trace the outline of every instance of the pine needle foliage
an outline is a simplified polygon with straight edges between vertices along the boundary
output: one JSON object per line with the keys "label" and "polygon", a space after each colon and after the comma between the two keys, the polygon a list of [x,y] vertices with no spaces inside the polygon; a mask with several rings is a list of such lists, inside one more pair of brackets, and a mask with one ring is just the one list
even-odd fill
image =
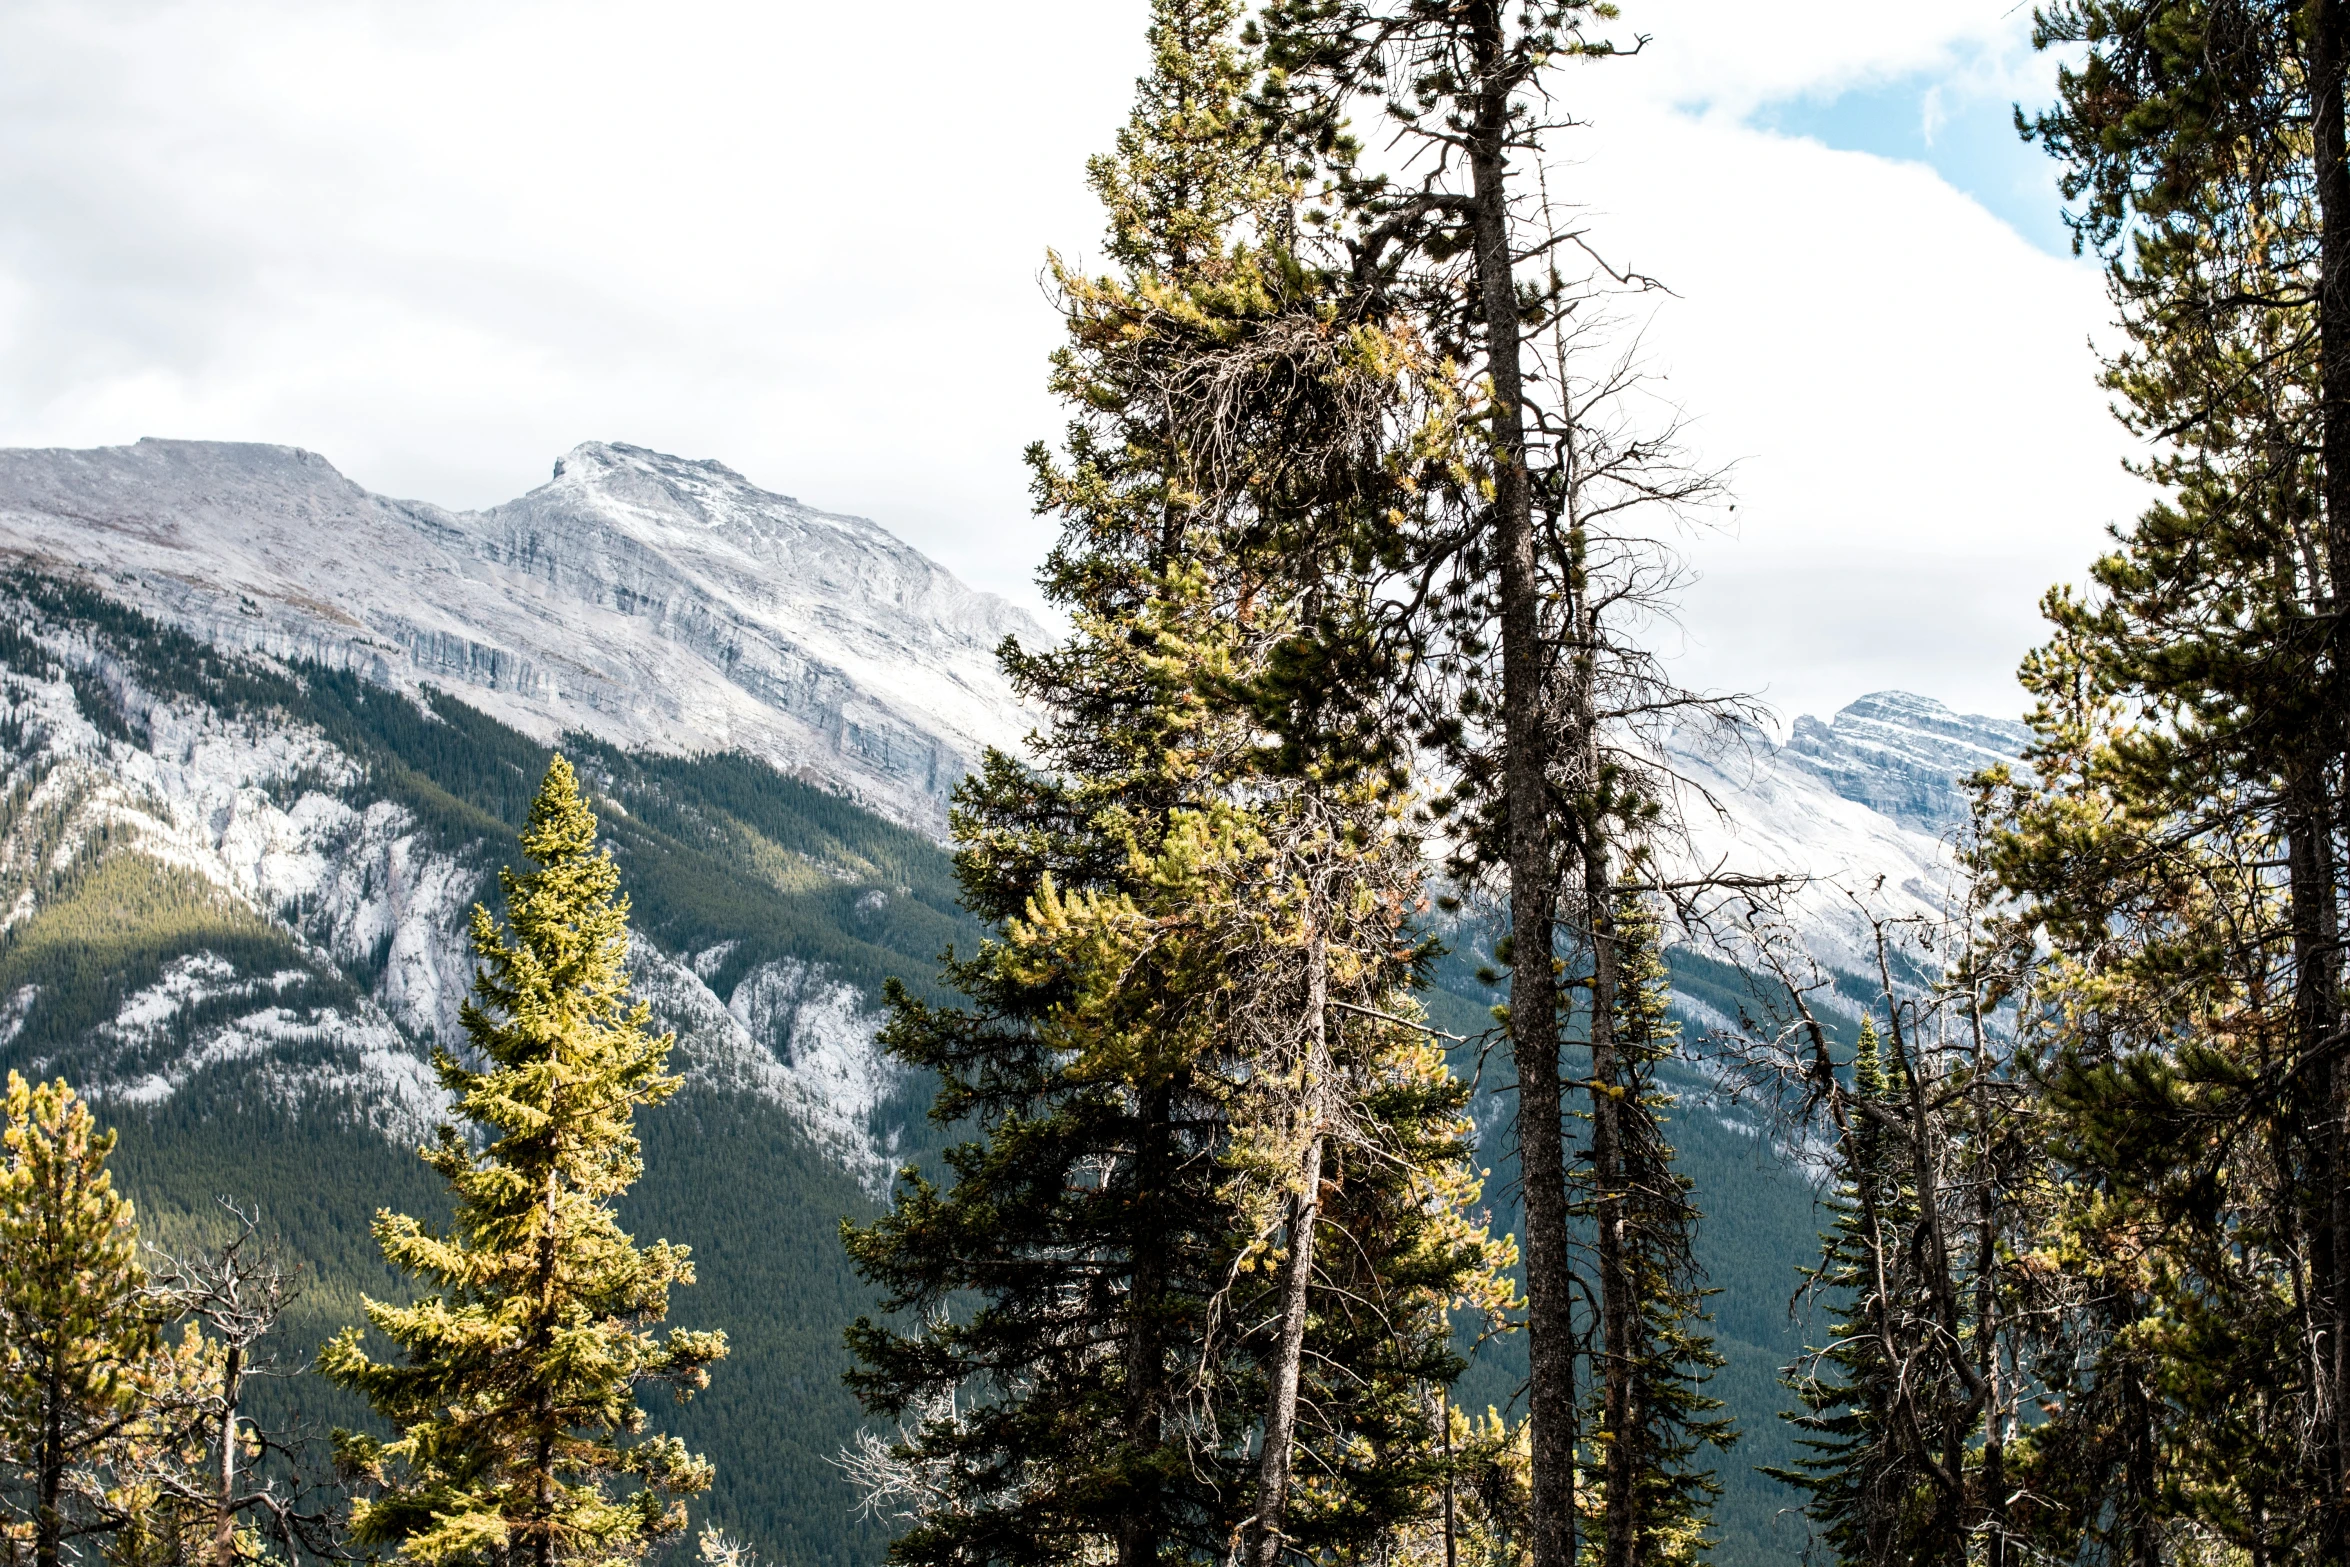
{"label": "pine needle foliage", "polygon": [[2030,1351],[2051,1414],[2018,1437],[2016,1485],[2043,1547],[2151,1560],[2178,1529],[2199,1529],[2258,1560],[2350,1558],[2350,1356],[2349,1058],[2342,1053],[2345,763],[2350,747],[2341,629],[2350,561],[2350,191],[2342,151],[2350,20],[2341,6],[2282,0],[2066,0],[2037,14],[2035,41],[2067,50],[2053,105],[2028,126],[2058,159],[2079,245],[2100,254],[2123,337],[2103,376],[2159,495],[2092,566],[2089,591],[2053,590],[2042,603],[2052,634],[2021,672],[2037,701],[2029,776],[2000,776],[1987,859],[2014,902],[2017,940],[2037,953],[2022,1041],[2043,1084],[2048,1150],[2068,1182],[2025,1239],[2035,1275],[2066,1298]]}
{"label": "pine needle foliage", "polygon": [[1409,929],[1420,904],[1409,805],[1360,678],[1376,661],[1359,636],[1400,482],[1383,446],[1414,351],[1353,309],[1342,274],[1309,266],[1290,250],[1292,192],[1243,96],[1255,73],[1231,0],[1158,0],[1149,74],[1115,153],[1092,164],[1117,275],[1054,267],[1069,332],[1052,384],[1075,413],[1060,450],[1032,450],[1039,507],[1063,520],[1041,582],[1075,629],[1052,650],[1004,649],[1010,678],[1049,719],[1027,763],[996,755],[961,791],[954,820],[965,905],[996,934],[947,972],[968,1005],[928,1006],[897,989],[886,1043],[943,1082],[934,1118],[971,1129],[941,1184],[907,1171],[890,1215],[845,1240],[895,1319],[858,1323],[851,1386],[900,1433],[851,1457],[869,1502],[907,1525],[892,1549],[902,1563],[1211,1561],[1365,1557],[1432,1508],[1440,1445],[1430,1391],[1457,1376],[1445,1306],[1498,1307],[1507,1255],[1465,1216],[1477,1193],[1462,1091],[1418,1027],[1411,999],[1431,954]]}
{"label": "pine needle foliage", "polygon": [[430,1283],[432,1293],[406,1306],[367,1301],[368,1322],[405,1352],[398,1362],[371,1359],[355,1326],[326,1347],[321,1368],[398,1427],[392,1441],[338,1431],[339,1458],[374,1488],[352,1508],[352,1539],[416,1563],[620,1567],[685,1529],[685,1499],[709,1486],[711,1468],[672,1437],[648,1436],[637,1389],[667,1383],[682,1400],[708,1383],[708,1367],[726,1354],[722,1333],[656,1332],[672,1287],[694,1282],[688,1249],[665,1240],[640,1248],[619,1226],[613,1205],[643,1171],[633,1115],[670,1097],[681,1080],[663,1073],[673,1036],[649,1032],[649,1007],[630,1003],[625,967],[628,905],[571,767],[560,755],[550,765],[520,840],[533,869],[501,872],[506,928],[477,905],[471,935],[481,966],[463,1018],[470,1054],[437,1053],[439,1076],[482,1145],[449,1123],[422,1156],[456,1193],[455,1224],[445,1236],[402,1214],[379,1212],[374,1233],[389,1263]]}
{"label": "pine needle foliage", "polygon": [[[148,1293],[131,1202],[115,1191],[105,1163],[116,1142],[64,1080],[34,1085],[11,1071],[5,1101],[5,1162],[0,1164],[0,1481],[9,1558],[54,1567],[122,1528],[126,1520],[125,1479],[143,1448],[152,1443],[174,1388],[179,1362],[160,1334],[161,1317]],[[201,1357],[201,1342],[190,1338],[188,1356]]]}
{"label": "pine needle foliage", "polygon": [[1840,1562],[1858,1565],[1889,1559],[1889,1519],[1899,1510],[1885,1500],[1917,1482],[1901,1476],[1887,1429],[1894,1367],[1871,1313],[1891,1261],[1882,1253],[1915,1227],[1915,1190],[1905,1179],[1899,1148],[1888,1132],[1869,1117],[1872,1107],[1897,1107],[1900,1094],[1889,1084],[1874,1018],[1862,1018],[1852,1070],[1852,1100],[1859,1117],[1854,1135],[1839,1145],[1838,1185],[1827,1203],[1831,1226],[1821,1237],[1820,1262],[1802,1270],[1806,1293],[1826,1303],[1829,1342],[1789,1369],[1784,1381],[1802,1408],[1782,1415],[1798,1430],[1805,1455],[1788,1468],[1767,1472],[1809,1494],[1803,1509]]}
{"label": "pine needle foliage", "polygon": [[1656,1068],[1675,1052],[1679,1028],[1669,1018],[1670,992],[1656,914],[1639,893],[1620,892],[1615,905],[1620,952],[1614,1009],[1618,1081],[1593,1086],[1621,1107],[1623,1265],[1634,1307],[1625,1346],[1630,1363],[1624,1419],[1611,1423],[1605,1382],[1594,1390],[1585,1424],[1603,1473],[1615,1482],[1602,1488],[1603,1508],[1620,1497],[1634,1512],[1628,1527],[1638,1562],[1662,1564],[1696,1561],[1703,1552],[1712,1501],[1721,1490],[1704,1458],[1732,1446],[1735,1428],[1703,1386],[1724,1363],[1706,1329],[1706,1296],[1692,1248],[1699,1219],[1690,1178],[1678,1172],[1665,1121],[1676,1097],[1656,1081]]}

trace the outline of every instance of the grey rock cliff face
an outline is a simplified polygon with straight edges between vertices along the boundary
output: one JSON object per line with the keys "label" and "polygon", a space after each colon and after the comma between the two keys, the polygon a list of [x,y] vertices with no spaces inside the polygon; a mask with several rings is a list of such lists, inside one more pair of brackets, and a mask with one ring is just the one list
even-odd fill
{"label": "grey rock cliff face", "polygon": [[1960,715],[1930,698],[1890,690],[1865,696],[1841,709],[1828,724],[1808,715],[1797,718],[1780,758],[1789,766],[1813,774],[1841,797],[1860,803],[1913,829],[1940,835],[1965,822],[1968,806],[1962,779],[1996,762],[2016,760],[2030,735],[2021,723],[1976,715]]}
{"label": "grey rock cliff face", "polygon": [[677,750],[743,749],[911,824],[938,830],[948,793],[988,745],[1017,750],[1031,723],[997,669],[994,650],[1007,634],[1038,646],[1048,635],[1014,605],[971,589],[878,526],[761,490],[726,466],[595,442],[566,453],[549,484],[486,512],[466,513],[371,495],[316,454],[281,446],[146,440],[121,449],[0,451],[0,555],[86,575],[112,594],[223,647],[324,662],[399,687],[438,683],[545,739],[578,728],[622,744]]}

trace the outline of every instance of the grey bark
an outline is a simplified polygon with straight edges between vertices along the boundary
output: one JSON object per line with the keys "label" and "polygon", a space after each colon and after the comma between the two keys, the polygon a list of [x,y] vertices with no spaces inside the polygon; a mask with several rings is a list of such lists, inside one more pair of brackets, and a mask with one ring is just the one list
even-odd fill
{"label": "grey bark", "polygon": [[1532,1480],[1531,1567],[1575,1567],[1574,1465],[1577,1429],[1572,1301],[1553,935],[1558,886],[1548,773],[1545,672],[1524,405],[1522,324],[1515,287],[1507,167],[1510,98],[1503,16],[1497,0],[1475,0],[1466,27],[1480,83],[1468,141],[1472,186],[1470,214],[1479,308],[1494,406],[1491,423],[1495,486],[1492,526],[1500,569],[1506,843],[1512,948],[1509,1032],[1518,1090],[1517,1129],[1526,1228]]}
{"label": "grey bark", "polygon": [[1248,1557],[1258,1567],[1275,1567],[1283,1544],[1294,1448],[1299,1383],[1310,1298],[1325,1139],[1322,1117],[1323,1078],[1327,1061],[1327,954],[1319,933],[1309,942],[1298,1112],[1303,1147],[1288,1216],[1288,1250],[1282,1267],[1279,1327],[1267,1401],[1259,1468],[1259,1505],[1253,1522]]}

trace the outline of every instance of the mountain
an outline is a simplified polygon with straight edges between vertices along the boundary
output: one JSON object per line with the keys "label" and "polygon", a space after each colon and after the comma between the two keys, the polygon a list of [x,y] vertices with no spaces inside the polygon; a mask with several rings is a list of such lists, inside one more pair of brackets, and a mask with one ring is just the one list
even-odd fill
{"label": "mountain", "polygon": [[291,447],[146,439],[126,448],[0,451],[0,553],[105,582],[107,594],[216,646],[317,663],[407,692],[429,682],[537,739],[583,729],[621,745],[673,752],[738,750],[930,831],[942,827],[947,794],[986,746],[1018,747],[1027,723],[994,661],[1006,635],[1041,644],[1043,629],[1003,599],[974,591],[875,524],[760,490],[729,468],[607,443],[584,443],[556,462],[550,483],[486,512],[460,512],[370,494],[316,454]]}
{"label": "mountain", "polygon": [[1726,735],[1675,735],[1664,757],[1679,786],[1676,816],[1682,831],[1668,848],[1681,874],[1718,870],[1790,880],[1786,901],[1810,951],[1828,967],[1851,975],[1874,972],[1873,935],[1861,902],[1885,918],[1942,916],[1950,888],[1953,841],[1968,819],[1969,800],[1961,781],[1995,762],[2016,762],[2029,736],[2020,722],[1956,713],[1931,698],[1890,690],[1863,696],[1827,720],[1799,715],[1784,747],[1749,729]]}
{"label": "mountain", "polygon": [[2014,761],[2030,736],[2027,727],[2014,721],[1958,714],[1930,699],[1896,690],[1866,695],[1838,712],[1829,724],[1807,715],[1796,719],[1781,758],[1788,768],[1815,776],[1840,797],[1870,808],[1908,828],[1936,835],[1948,833],[1964,822],[1969,802],[1958,780],[1997,763]]}
{"label": "mountain", "polygon": [[[120,1174],[151,1230],[182,1240],[206,1231],[216,1194],[260,1201],[311,1279],[287,1338],[300,1351],[357,1316],[360,1293],[397,1294],[365,1231],[378,1206],[434,1217],[445,1201],[412,1149],[442,1109],[429,1052],[452,1038],[471,970],[462,919],[494,886],[552,745],[580,766],[634,902],[634,980],[678,1038],[686,1090],[643,1122],[649,1170],[625,1213],[634,1230],[694,1245],[701,1282],[677,1298],[681,1321],[727,1329],[736,1347],[708,1395],[659,1417],[718,1461],[710,1514],[794,1565],[860,1567],[879,1561],[887,1529],[855,1515],[830,1459],[854,1429],[839,1331],[866,1303],[836,1241],[838,1219],[875,1213],[898,1162],[933,1158],[947,1134],[922,1116],[929,1095],[875,1050],[882,981],[930,989],[941,949],[975,942],[939,841],[944,794],[985,744],[1016,744],[1030,724],[990,662],[995,641],[1043,634],[1013,608],[971,591],[876,526],[758,490],[727,469],[612,444],[576,447],[530,496],[475,514],[374,497],[294,448],[147,441],[93,452],[0,451],[0,1067],[72,1077],[121,1129]],[[1851,973],[1863,970],[1848,889],[1924,910],[1942,899],[1963,773],[2020,745],[2019,729],[1882,692],[1773,744],[1759,733],[1674,747],[1693,861],[1814,875],[1798,902],[1816,951]],[[1774,1372],[1803,1346],[1785,1303],[1817,1225],[1810,1191],[1755,1122],[1690,1071],[1674,1137],[1709,1218],[1699,1238],[1728,1365],[1716,1384],[1748,1434],[1724,1476],[1724,1560],[1792,1561],[1785,1494],[1746,1467],[1787,1457]],[[1481,982],[1474,929],[1464,929],[1429,1004],[1439,1026],[1476,1036],[1502,996]],[[1690,1037],[1740,1005],[1740,976],[1693,950],[1674,961]],[[1504,1339],[1463,1380],[1465,1402],[1510,1404],[1523,1377],[1522,1345]],[[1503,1102],[1487,1090],[1476,1110],[1495,1151],[1496,1222],[1514,1225]],[[319,1421],[359,1412],[300,1381],[290,1398]]]}

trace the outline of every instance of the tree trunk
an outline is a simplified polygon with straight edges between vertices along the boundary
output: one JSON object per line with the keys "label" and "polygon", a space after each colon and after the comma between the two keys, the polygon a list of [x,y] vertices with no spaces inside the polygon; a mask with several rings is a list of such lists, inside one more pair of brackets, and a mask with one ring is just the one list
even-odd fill
{"label": "tree trunk", "polygon": [[39,1470],[35,1549],[36,1567],[58,1567],[62,1540],[62,1483],[66,1465],[64,1424],[66,1336],[62,1322],[55,1323],[44,1378],[43,1430]]}
{"label": "tree trunk", "polygon": [[222,1406],[217,1435],[220,1450],[218,1489],[212,1546],[213,1567],[236,1567],[236,1495],[238,1411],[243,1350],[233,1343],[227,1347],[222,1374]]}
{"label": "tree trunk", "polygon": [[1494,403],[1491,419],[1495,490],[1493,528],[1500,573],[1505,811],[1512,948],[1509,1032],[1518,1089],[1517,1128],[1525,1216],[1532,1441],[1531,1567],[1574,1567],[1576,1414],[1571,1260],[1567,1244],[1568,1205],[1563,1149],[1553,932],[1557,887],[1548,780],[1545,669],[1523,399],[1521,323],[1515,286],[1506,164],[1509,127],[1503,19],[1497,0],[1473,0],[1468,17],[1469,43],[1479,78],[1476,119],[1468,137],[1472,185],[1470,212],[1481,324]]}
{"label": "tree trunk", "polygon": [[1327,958],[1318,929],[1307,948],[1307,988],[1297,1109],[1304,1145],[1288,1219],[1288,1253],[1283,1267],[1280,1323],[1264,1421],[1257,1509],[1249,1557],[1258,1567],[1274,1567],[1281,1553],[1292,1464],[1298,1391],[1313,1266],[1324,1144],[1321,1107],[1327,1052]]}
{"label": "tree trunk", "polygon": [[1624,1096],[1630,1091],[1613,1028],[1619,958],[1614,939],[1610,862],[1599,822],[1583,823],[1583,900],[1592,958],[1590,1017],[1592,1149],[1597,1264],[1601,1306],[1603,1414],[1606,1426],[1604,1567],[1636,1567],[1641,1536],[1637,1483],[1644,1456],[1634,1435],[1640,1413],[1635,1406],[1636,1356],[1634,1329],[1639,1303],[1628,1252],[1623,1134]]}
{"label": "tree trunk", "polygon": [[[543,1360],[532,1368],[541,1385],[538,1401],[540,1429],[533,1458],[534,1509],[532,1554],[535,1567],[552,1567],[552,1463],[555,1434],[551,1394],[545,1385],[549,1371]],[[546,1231],[542,1242],[539,1272],[540,1314],[539,1339],[542,1358],[551,1348],[554,1317],[554,1292],[559,1254],[559,1206],[561,1190],[559,1164],[551,1161],[546,1180]]]}
{"label": "tree trunk", "polygon": [[1979,978],[1969,975],[1969,1022],[1973,1051],[1974,1140],[1978,1150],[1975,1277],[1975,1326],[1979,1376],[1985,1389],[1981,1511],[1985,1540],[1984,1567],[2009,1567],[2008,1522],[2006,1501],[2004,1399],[2000,1353],[1999,1297],[1997,1287],[1997,1238],[2001,1212],[1997,1139],[1991,1090],[1991,1056]]}
{"label": "tree trunk", "polygon": [[2343,1124],[2347,1083],[2337,1038],[2339,1004],[2332,978],[2337,936],[2331,836],[2333,808],[2322,781],[2322,760],[2305,757],[2289,764],[2285,818],[2288,898],[2296,972],[2295,1029],[2302,1058],[2312,1064],[2306,1091],[2296,1096],[2322,1176],[2321,1197],[2312,1216],[2314,1251],[2311,1346],[2316,1351],[2313,1381],[2331,1396],[2333,1418],[2320,1434],[2314,1483],[2328,1499],[2321,1537],[2324,1560],[2338,1563],[2350,1558],[2350,1517],[2344,1514],[2343,1492],[2350,1451],[2344,1430],[2344,1377],[2350,1373],[2350,1347],[2344,1344],[2344,1313],[2350,1303],[2344,1272],[2350,1269],[2350,1154]]}
{"label": "tree trunk", "polygon": [[1261,1567],[1273,1567],[1280,1557],[1295,1431],[1300,1366],[1305,1333],[1316,1224],[1324,1139],[1317,1132],[1308,1138],[1299,1169],[1300,1190],[1290,1200],[1289,1253],[1283,1265],[1280,1328],[1264,1423],[1263,1450],[1260,1456],[1259,1500],[1250,1559]]}
{"label": "tree trunk", "polygon": [[1443,1388],[1435,1388],[1435,1414],[1439,1423],[1444,1471],[1443,1497],[1444,1567],[1457,1567],[1457,1509],[1453,1446],[1450,1431],[1450,1407],[1448,1394]]}
{"label": "tree trunk", "polygon": [[[2310,11],[2312,133],[2320,227],[2319,333],[2322,482],[2328,559],[2334,694],[2328,738],[2338,750],[2346,731],[2345,681],[2350,681],[2350,660],[2344,657],[2345,580],[2350,577],[2350,162],[2345,162],[2344,71],[2350,52],[2344,0],[2312,0]],[[2329,1262],[2323,1283],[2333,1419],[2326,1443],[2330,1462],[2322,1468],[2329,1502],[2321,1555],[2335,1564],[2350,1561],[2350,1515],[2344,1507],[2350,1488],[2350,1128],[2350,1064],[2342,1060],[2337,1001],[2332,980],[2339,957],[2329,941],[2315,973],[2305,967],[2300,980],[2304,992],[2317,991],[2304,1008],[2304,1021],[2322,1030],[2310,1043],[2325,1054],[2329,1094],[2324,1176],[2331,1200]],[[2328,927],[2332,925],[2334,890],[2329,876],[2323,889]],[[2329,838],[2336,824],[2330,811],[2318,818]]]}
{"label": "tree trunk", "polygon": [[[1156,1199],[1164,1190],[1169,1170],[1173,1083],[1162,1080],[1143,1089],[1138,1109],[1132,1221],[1128,1239],[1131,1263],[1126,1354],[1127,1399],[1126,1434],[1129,1464],[1138,1464],[1160,1444],[1164,1396],[1164,1326],[1161,1320],[1167,1279],[1166,1240],[1156,1220]],[[1139,1494],[1132,1496],[1117,1532],[1118,1567],[1156,1567],[1160,1547],[1156,1488],[1146,1481]]]}

